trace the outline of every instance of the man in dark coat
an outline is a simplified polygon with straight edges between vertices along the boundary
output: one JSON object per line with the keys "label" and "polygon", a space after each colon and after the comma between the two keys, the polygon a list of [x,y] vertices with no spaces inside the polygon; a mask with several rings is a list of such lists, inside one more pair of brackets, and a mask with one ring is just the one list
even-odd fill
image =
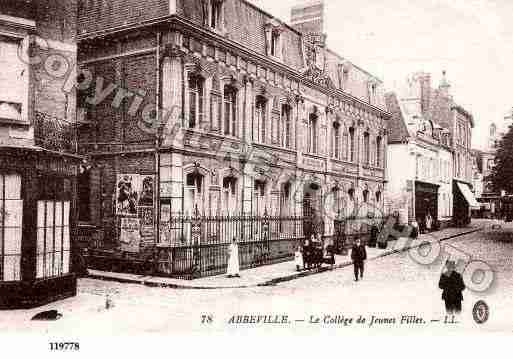
{"label": "man in dark coat", "polygon": [[450,314],[459,314],[462,309],[462,304],[463,298],[462,293],[465,288],[465,285],[461,275],[455,269],[456,266],[454,261],[446,261],[446,268],[442,274],[439,281],[439,288],[442,289],[442,299],[444,300],[447,313]]}
{"label": "man in dark coat", "polygon": [[367,255],[366,251],[365,246],[361,244],[360,238],[357,238],[353,246],[351,254],[351,258],[354,265],[354,269],[355,281],[359,281],[359,277],[363,280],[364,265],[364,261],[367,259]]}

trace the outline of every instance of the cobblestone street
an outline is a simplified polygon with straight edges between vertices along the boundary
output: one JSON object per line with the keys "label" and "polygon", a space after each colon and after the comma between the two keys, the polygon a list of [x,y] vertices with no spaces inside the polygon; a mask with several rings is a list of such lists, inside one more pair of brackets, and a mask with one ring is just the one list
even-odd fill
{"label": "cobblestone street", "polygon": [[[281,331],[341,330],[362,331],[376,330],[397,331],[470,330],[511,331],[513,327],[512,319],[495,313],[507,313],[513,304],[513,300],[509,294],[513,291],[513,278],[512,274],[513,240],[509,235],[491,236],[484,231],[467,235],[443,242],[442,246],[448,246],[473,255],[472,259],[485,260],[496,272],[496,280],[491,289],[484,293],[464,292],[463,312],[457,324],[443,324],[445,312],[438,287],[438,280],[442,266],[440,260],[431,265],[421,265],[412,260],[408,253],[396,254],[367,262],[364,281],[354,282],[351,267],[318,274],[273,286],[241,289],[197,290],[179,290],[86,279],[79,280],[79,296],[31,311],[15,311],[3,312],[0,321],[0,330],[76,335],[93,332],[98,335],[112,334],[226,331],[266,331],[270,329]],[[288,316],[288,324],[229,324],[230,318],[238,315],[257,315]],[[472,319],[472,306],[478,299],[483,299],[490,305],[490,320],[479,327]],[[56,309],[64,314],[58,322],[36,323],[28,321],[33,314],[45,309]],[[327,319],[357,318],[360,314],[368,319],[366,325],[349,324],[322,324]],[[417,324],[412,324],[405,320],[399,326],[402,314],[423,319]],[[114,306],[108,310],[104,309],[107,295]],[[369,324],[372,316],[382,319],[380,324]],[[202,315],[211,316],[212,322],[208,324],[202,322]],[[310,324],[311,316],[320,318],[320,324]],[[388,323],[395,317],[395,326]]]}

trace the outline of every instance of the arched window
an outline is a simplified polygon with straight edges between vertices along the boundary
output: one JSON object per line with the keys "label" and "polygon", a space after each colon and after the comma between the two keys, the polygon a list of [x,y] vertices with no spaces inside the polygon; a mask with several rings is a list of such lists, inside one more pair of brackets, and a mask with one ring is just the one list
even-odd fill
{"label": "arched window", "polygon": [[363,196],[363,201],[364,203],[368,203],[369,197],[369,191],[366,189],[365,189],[362,194]]}
{"label": "arched window", "polygon": [[235,215],[237,211],[238,192],[237,191],[237,178],[232,176],[228,176],[223,178],[222,204],[223,212],[229,215]]}
{"label": "arched window", "polygon": [[254,214],[255,214],[259,216],[263,216],[267,208],[266,197],[266,181],[256,180],[254,182],[254,202],[253,200]]}
{"label": "arched window", "polygon": [[381,136],[378,136],[376,139],[376,165],[377,167],[381,167],[382,165],[382,155],[381,157],[382,151],[382,140]]}
{"label": "arched window", "polygon": [[[293,206],[292,201],[292,184],[289,180],[280,186],[279,211],[279,217],[288,217],[292,215],[292,210]],[[293,233],[294,229],[293,228],[293,223],[289,221],[279,221],[279,229],[281,233]]]}
{"label": "arched window", "polygon": [[204,81],[202,77],[194,74],[190,74],[188,79],[189,91],[189,128],[195,128],[202,123],[204,115]]}
{"label": "arched window", "polygon": [[281,121],[279,126],[280,136],[279,134],[280,144],[282,147],[291,148],[291,107],[287,104],[283,104],[281,114]]}
{"label": "arched window", "polygon": [[237,111],[237,91],[234,87],[226,85],[224,89],[224,134],[226,135],[237,136],[237,123],[236,119]]}
{"label": "arched window", "polygon": [[314,114],[310,114],[308,124],[308,141],[307,145],[309,154],[310,153],[315,154],[317,153],[317,121],[318,117]]}
{"label": "arched window", "polygon": [[354,189],[352,188],[348,190],[348,196],[351,201],[354,201]]}
{"label": "arched window", "polygon": [[381,191],[377,191],[375,195],[377,205],[378,204],[379,204],[381,200],[382,194],[381,196]]}
{"label": "arched window", "polygon": [[340,126],[338,122],[334,122],[333,124],[332,145],[332,157],[337,158],[335,159],[340,159]]}
{"label": "arched window", "polygon": [[364,135],[364,162],[366,165],[370,165],[370,134],[367,132],[365,132]]}
{"label": "arched window", "polygon": [[349,130],[349,159],[351,162],[355,162],[356,161],[355,144],[355,130],[352,126]]}
{"label": "arched window", "polygon": [[204,205],[205,201],[204,190],[205,187],[204,182],[204,176],[197,171],[187,174],[186,179],[185,193],[184,200],[184,213],[187,215],[193,215],[197,207],[201,214],[205,211]]}
{"label": "arched window", "polygon": [[355,206],[355,192],[353,188],[350,188],[347,193],[349,201],[348,202],[346,208],[346,216],[350,217],[354,216]]}
{"label": "arched window", "polygon": [[342,158],[345,162],[346,161],[348,160],[348,156],[349,136],[347,129],[344,129],[342,146]]}
{"label": "arched window", "polygon": [[332,189],[333,195],[333,211],[338,218],[341,214],[342,216],[343,205],[342,192],[339,187],[335,187]]}
{"label": "arched window", "polygon": [[267,99],[262,96],[257,96],[255,103],[255,116],[256,126],[258,133],[258,137],[257,135],[258,142],[262,143],[266,143],[266,138],[267,116]]}

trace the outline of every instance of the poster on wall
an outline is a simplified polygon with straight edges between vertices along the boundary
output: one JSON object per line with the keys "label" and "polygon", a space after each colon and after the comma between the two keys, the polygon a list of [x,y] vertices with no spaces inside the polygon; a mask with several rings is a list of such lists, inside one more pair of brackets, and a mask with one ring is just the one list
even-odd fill
{"label": "poster on wall", "polygon": [[153,207],[154,201],[154,186],[155,180],[153,175],[140,175],[141,188],[141,192],[139,196],[139,206],[144,206]]}
{"label": "poster on wall", "polygon": [[151,206],[139,206],[139,214],[138,218],[140,219],[141,223],[141,235],[145,237],[149,237],[154,235],[154,208]]}
{"label": "poster on wall", "polygon": [[141,238],[140,233],[140,219],[136,218],[131,218],[121,218],[120,241],[120,250],[133,253],[138,253],[139,251]]}
{"label": "poster on wall", "polygon": [[167,246],[171,244],[171,235],[170,226],[171,212],[171,208],[170,204],[161,204],[160,215],[160,229],[159,227],[160,235],[160,240],[159,244],[163,246]]}
{"label": "poster on wall", "polygon": [[140,180],[140,176],[137,174],[118,174],[117,178],[116,187],[116,215],[123,216],[137,216],[137,209],[139,194],[141,191]]}

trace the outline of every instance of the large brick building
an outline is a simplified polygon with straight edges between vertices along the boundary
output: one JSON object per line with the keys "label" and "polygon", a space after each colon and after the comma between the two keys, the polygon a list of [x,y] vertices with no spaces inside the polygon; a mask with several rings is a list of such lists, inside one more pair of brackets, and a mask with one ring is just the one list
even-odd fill
{"label": "large brick building", "polygon": [[76,19],[76,8],[73,1],[68,1],[66,7],[62,7],[62,2],[55,0],[2,0],[0,8],[0,292],[0,308],[22,308],[40,305],[56,299],[74,295],[76,291],[76,280],[73,271],[71,251],[76,228],[76,179],[81,158],[76,154],[75,117],[75,92],[64,90],[67,79],[74,79],[73,70],[76,60],[76,47],[74,43]]}
{"label": "large brick building", "polygon": [[[90,170],[83,174],[81,189],[81,217],[84,233],[88,227],[93,238],[136,252],[142,248],[158,248],[164,251],[191,243],[191,232],[172,218],[197,211],[211,216],[228,215],[289,217],[321,213],[325,220],[324,235],[333,235],[333,219],[327,212],[343,216],[365,216],[370,212],[382,212],[385,177],[386,123],[388,118],[381,81],[328,48],[322,26],[323,3],[294,8],[292,16],[297,29],[243,0],[153,0],[144,2],[132,0],[78,1],[79,62],[81,69],[79,85],[80,148],[90,159]],[[141,234],[140,243],[131,247],[125,237],[130,221]],[[250,240],[255,231],[243,228],[237,234],[244,241]],[[290,255],[294,241],[286,249],[276,249]]]}

